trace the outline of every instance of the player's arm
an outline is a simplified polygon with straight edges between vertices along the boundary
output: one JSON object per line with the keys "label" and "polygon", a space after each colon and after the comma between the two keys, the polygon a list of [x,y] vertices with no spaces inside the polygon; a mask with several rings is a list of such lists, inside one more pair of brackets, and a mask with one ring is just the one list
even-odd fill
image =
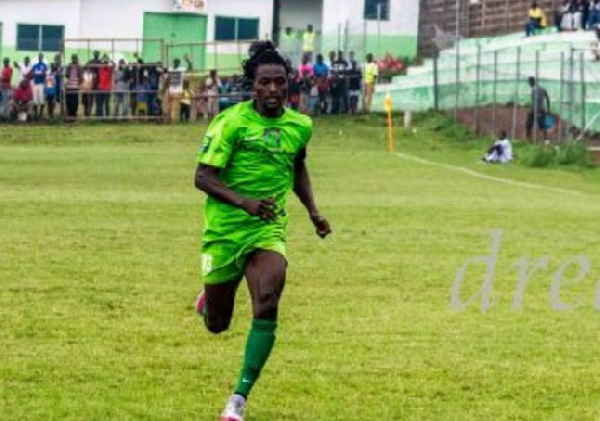
{"label": "player's arm", "polygon": [[322,238],[324,238],[332,232],[331,228],[328,222],[320,213],[315,202],[310,177],[306,163],[306,150],[305,148],[300,151],[295,160],[295,170],[294,191],[297,196],[308,212],[312,222],[316,229],[317,234]]}
{"label": "player's arm", "polygon": [[258,216],[262,219],[269,222],[276,219],[274,212],[275,201],[272,199],[264,199],[260,200],[250,199],[240,195],[226,186],[218,177],[220,168],[204,164],[199,164],[196,169],[195,182],[196,188],[204,192],[208,195],[220,201],[245,210],[249,215]]}

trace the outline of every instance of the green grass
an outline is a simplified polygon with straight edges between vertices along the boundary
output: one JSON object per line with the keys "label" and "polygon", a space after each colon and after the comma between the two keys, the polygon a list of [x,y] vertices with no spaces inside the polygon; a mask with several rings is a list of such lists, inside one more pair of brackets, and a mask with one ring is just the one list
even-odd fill
{"label": "green grass", "polygon": [[[416,133],[397,130],[397,149],[435,162],[461,166],[493,176],[583,192],[579,195],[538,190],[476,178],[449,169],[406,160],[385,152],[385,129],[380,119],[318,120],[309,157],[319,204],[334,226],[335,234],[325,243],[317,239],[297,200],[292,200],[289,236],[289,272],[275,350],[252,396],[247,420],[505,420],[591,420],[600,418],[599,314],[594,311],[595,282],[600,276],[598,220],[600,213],[600,172],[590,169],[533,169],[518,165],[484,166],[477,163],[484,144],[449,141],[426,120],[420,122]],[[196,126],[99,126],[3,127],[0,136],[0,420],[215,419],[236,381],[250,318],[248,293],[240,288],[232,329],[220,337],[209,336],[197,319],[191,305],[202,283],[199,277],[202,195],[193,190],[194,154],[204,128]],[[462,313],[450,306],[451,288],[458,269],[466,258],[490,252],[492,228],[504,230],[493,290],[496,306],[483,315],[476,302]],[[561,288],[561,299],[569,304],[581,299],[581,306],[566,312],[553,311],[548,297],[554,273],[563,261],[574,255],[588,255],[592,270],[582,283]],[[533,276],[519,312],[510,309],[518,275],[513,263],[521,256],[537,257],[549,256],[549,269]],[[463,293],[465,299],[480,287],[484,269],[479,265],[468,274]],[[577,268],[567,270],[565,278],[576,276]]]}

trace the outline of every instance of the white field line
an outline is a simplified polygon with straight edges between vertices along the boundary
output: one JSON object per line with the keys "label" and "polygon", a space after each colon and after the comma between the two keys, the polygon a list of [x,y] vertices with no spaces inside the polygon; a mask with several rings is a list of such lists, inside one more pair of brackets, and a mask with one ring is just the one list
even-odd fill
{"label": "white field line", "polygon": [[461,173],[472,177],[500,183],[533,189],[543,191],[563,193],[574,195],[587,195],[586,193],[579,191],[546,186],[499,177],[490,176],[467,168],[430,161],[416,156],[404,153],[395,152],[395,155],[403,159],[420,163],[426,165],[444,168],[452,171]]}

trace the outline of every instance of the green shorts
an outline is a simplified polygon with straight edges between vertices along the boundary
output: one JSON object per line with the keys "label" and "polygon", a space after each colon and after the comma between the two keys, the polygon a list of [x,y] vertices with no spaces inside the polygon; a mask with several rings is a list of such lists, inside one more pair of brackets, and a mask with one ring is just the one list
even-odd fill
{"label": "green shorts", "polygon": [[275,252],[285,257],[286,255],[286,246],[284,242],[278,241],[249,242],[244,244],[225,239],[207,242],[204,242],[202,246],[202,268],[203,280],[205,284],[219,284],[228,282],[241,280],[244,274],[248,257],[254,250],[265,250]]}

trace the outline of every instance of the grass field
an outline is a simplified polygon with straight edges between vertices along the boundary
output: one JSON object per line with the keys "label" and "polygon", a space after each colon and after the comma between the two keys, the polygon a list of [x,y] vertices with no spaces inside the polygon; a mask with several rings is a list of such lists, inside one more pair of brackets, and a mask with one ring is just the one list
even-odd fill
{"label": "grass field", "polygon": [[[317,239],[297,200],[292,200],[289,236],[289,272],[275,351],[250,401],[248,420],[600,420],[600,315],[593,306],[600,273],[600,172],[595,170],[531,169],[517,165],[487,167],[477,163],[483,145],[445,140],[423,120],[416,133],[398,131],[397,150],[446,166],[429,165],[385,152],[385,130],[379,119],[354,119],[318,120],[309,160],[320,206],[333,225],[335,234],[325,243]],[[192,303],[201,285],[199,272],[202,196],[193,189],[194,154],[204,128],[196,126],[3,127],[0,136],[0,420],[131,420],[215,420],[237,379],[250,316],[247,291],[240,289],[232,330],[219,337],[209,336],[195,316]],[[503,230],[493,287],[494,307],[482,314],[478,300],[460,312],[451,307],[451,291],[457,271],[468,257],[490,253],[492,229]],[[561,313],[553,308],[552,283],[560,264],[577,255],[588,256],[591,268],[581,283],[560,287],[560,301],[579,306]],[[535,272],[525,291],[520,311],[511,309],[519,272],[513,264],[521,257],[539,258],[548,255],[548,269]],[[464,301],[481,287],[485,268],[473,265],[461,291]],[[564,281],[577,277],[577,265],[565,269]],[[496,179],[484,179],[451,166],[460,166]],[[528,182],[535,186],[507,184],[497,178]]]}

